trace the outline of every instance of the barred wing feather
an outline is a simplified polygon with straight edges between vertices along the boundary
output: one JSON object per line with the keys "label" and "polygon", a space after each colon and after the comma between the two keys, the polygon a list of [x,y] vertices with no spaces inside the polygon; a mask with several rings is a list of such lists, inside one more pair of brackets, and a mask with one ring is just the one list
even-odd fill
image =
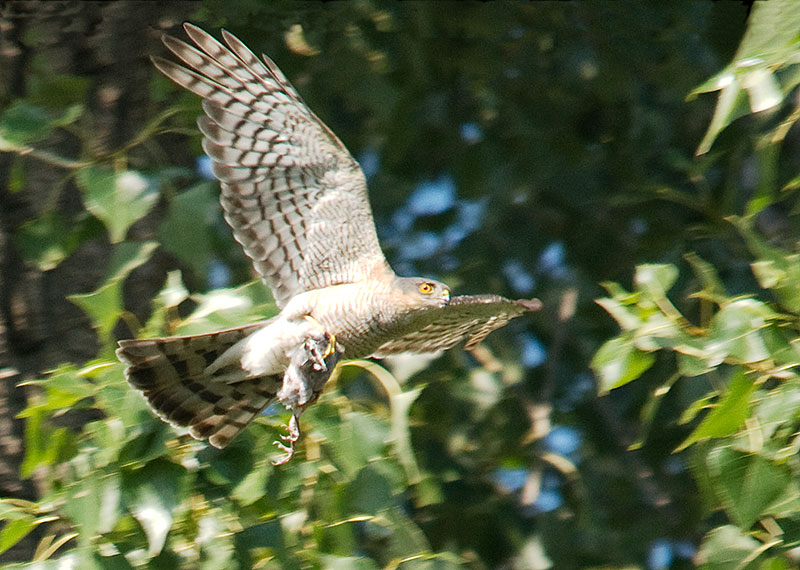
{"label": "barred wing feather", "polygon": [[502,327],[512,319],[527,312],[537,310],[541,307],[539,300],[512,300],[494,295],[455,296],[444,308],[420,311],[410,326],[412,331],[382,345],[374,355],[379,357],[399,353],[426,353],[449,349],[462,341],[466,341],[465,349],[471,350],[495,329]]}
{"label": "barred wing feather", "polygon": [[260,59],[232,34],[223,31],[224,45],[199,28],[186,23],[185,30],[196,47],[166,35],[163,43],[189,67],[154,56],[155,66],[170,79],[203,98],[204,115],[197,122],[204,135],[203,148],[213,161],[213,169],[222,186],[221,201],[228,223],[264,281],[270,286],[279,308],[300,292],[392,274],[379,246],[362,170],[338,138],[308,109],[290,83],[269,58]]}

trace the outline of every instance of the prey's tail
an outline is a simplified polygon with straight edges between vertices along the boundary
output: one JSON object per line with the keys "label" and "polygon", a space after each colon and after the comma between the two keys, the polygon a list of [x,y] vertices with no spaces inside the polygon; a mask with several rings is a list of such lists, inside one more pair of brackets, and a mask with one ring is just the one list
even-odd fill
{"label": "prey's tail", "polygon": [[217,377],[230,371],[227,366],[210,374],[206,372],[207,367],[228,349],[255,331],[266,325],[262,322],[222,331],[192,336],[129,340],[120,341],[116,354],[121,361],[128,364],[124,374],[131,385],[141,391],[150,406],[159,417],[176,426],[188,427],[191,435],[198,439],[207,439],[214,447],[223,448],[258,414],[272,401],[281,386],[282,374],[249,378],[233,383],[222,381]]}

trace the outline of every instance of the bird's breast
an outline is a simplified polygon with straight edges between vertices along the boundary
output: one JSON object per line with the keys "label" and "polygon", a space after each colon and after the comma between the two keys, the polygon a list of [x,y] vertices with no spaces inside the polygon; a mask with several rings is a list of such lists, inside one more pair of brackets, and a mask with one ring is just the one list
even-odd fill
{"label": "bird's breast", "polygon": [[387,338],[392,324],[391,295],[380,286],[356,283],[339,285],[309,292],[309,314],[320,323],[328,333],[336,335],[337,341],[344,349],[344,358],[361,358],[371,355]]}

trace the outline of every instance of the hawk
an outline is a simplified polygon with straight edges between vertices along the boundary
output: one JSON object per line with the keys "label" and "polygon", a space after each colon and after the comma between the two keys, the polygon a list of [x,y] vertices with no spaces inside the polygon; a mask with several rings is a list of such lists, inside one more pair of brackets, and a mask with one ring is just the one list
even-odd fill
{"label": "hawk", "polygon": [[212,159],[214,175],[219,179],[224,217],[263,281],[270,287],[281,313],[268,320],[214,333],[180,337],[122,340],[116,354],[127,366],[124,374],[131,385],[140,391],[156,414],[173,425],[187,427],[192,437],[208,440],[213,447],[223,448],[276,398],[293,412],[284,444],[275,443],[287,453],[277,463],[291,459],[299,432],[298,417],[318,397],[340,357],[360,358],[405,352],[428,353],[451,348],[463,340],[471,350],[493,330],[505,325],[510,319],[539,308],[539,300],[511,300],[496,295],[450,296],[449,287],[432,279],[396,276],[381,251],[368,199],[364,173],[336,135],[303,103],[298,93],[269,57],[260,59],[233,35],[223,30],[224,45],[199,28],[188,23],[183,27],[196,47],[166,35],[162,41],[186,66],[153,56],[154,65],[171,80],[203,98],[204,116],[198,119],[205,153]]}

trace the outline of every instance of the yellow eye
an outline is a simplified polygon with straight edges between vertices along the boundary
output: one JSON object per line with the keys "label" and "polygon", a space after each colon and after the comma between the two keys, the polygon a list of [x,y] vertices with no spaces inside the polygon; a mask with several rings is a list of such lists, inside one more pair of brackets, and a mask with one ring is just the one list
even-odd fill
{"label": "yellow eye", "polygon": [[420,284],[419,283],[418,289],[420,293],[424,295],[428,295],[432,293],[434,289],[433,285],[431,283],[425,282]]}

